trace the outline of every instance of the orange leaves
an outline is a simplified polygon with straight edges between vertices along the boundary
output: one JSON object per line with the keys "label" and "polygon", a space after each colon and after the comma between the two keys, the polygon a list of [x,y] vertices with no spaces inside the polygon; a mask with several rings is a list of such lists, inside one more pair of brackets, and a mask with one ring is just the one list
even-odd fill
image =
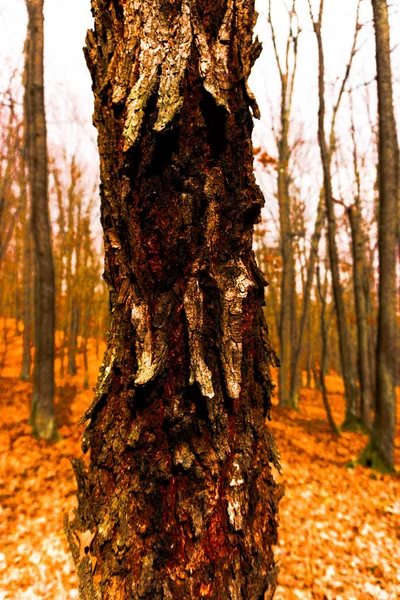
{"label": "orange leaves", "polygon": [[[365,444],[365,436],[344,432],[339,442],[333,438],[327,423],[320,392],[314,390],[300,390],[300,412],[274,407],[270,426],[282,455],[283,476],[275,473],[277,483],[285,483],[285,494],[280,503],[280,527],[276,558],[280,565],[279,583],[274,600],[393,600],[400,597],[400,479],[372,473],[358,466],[354,469],[346,469],[345,464],[356,456]],[[28,425],[30,384],[19,382],[15,376],[19,369],[21,357],[20,338],[12,338],[13,344],[0,383],[0,409],[4,415],[0,435],[0,480],[2,499],[0,510],[0,540],[5,542],[0,550],[0,581],[5,600],[78,599],[75,571],[62,528],[62,517],[76,506],[75,483],[69,457],[79,455],[81,430],[75,425],[91,400],[92,392],[82,392],[82,373],[58,382],[56,408],[63,439],[55,445],[33,439]],[[335,420],[340,423],[344,416],[343,381],[331,372],[326,379]],[[95,533],[86,530],[77,538],[80,560],[89,558],[96,582],[102,576],[96,572],[96,559],[91,553]],[[208,530],[209,542],[214,552],[221,552],[219,539],[220,515],[216,514]],[[98,364],[94,347],[90,345],[89,358],[93,382]],[[199,598],[208,598],[212,593],[212,583],[202,583]],[[400,444],[398,440],[396,463],[400,464]]]}
{"label": "orange leaves", "polygon": [[[320,392],[315,390],[300,390],[300,413],[275,407],[272,414],[273,420],[269,424],[282,455],[285,495],[280,504],[280,538],[275,557],[280,561],[280,572],[275,600],[317,599],[338,600],[364,600],[369,598],[391,600],[400,597],[400,550],[398,525],[400,510],[400,482],[398,478],[374,474],[358,466],[354,469],[346,469],[345,464],[359,453],[365,444],[365,436],[355,433],[343,433],[339,442],[334,440],[326,421]],[[330,374],[326,379],[335,420],[340,423],[344,417],[343,382],[337,375]],[[399,465],[400,454],[398,450],[396,460]]]}
{"label": "orange leaves", "polygon": [[[31,435],[31,428],[28,423],[31,392],[31,384],[18,381],[17,377],[21,364],[22,346],[20,337],[12,337],[16,324],[10,323],[10,343],[0,381],[0,409],[3,415],[2,425],[0,429],[0,482],[2,498],[0,509],[0,539],[2,543],[0,551],[0,586],[5,598],[17,598],[21,600],[36,600],[50,598],[57,600],[66,598],[73,600],[78,598],[77,583],[72,557],[69,552],[62,522],[64,514],[73,510],[76,505],[75,482],[70,458],[80,454],[80,437],[83,431],[76,426],[80,417],[90,402],[93,392],[83,390],[83,368],[76,377],[69,377],[57,382],[56,409],[62,440],[57,443],[49,443],[35,439]],[[79,542],[81,558],[89,554],[93,571],[95,568],[95,558],[90,552],[93,534],[84,531]],[[94,383],[99,361],[95,356],[95,348],[91,346],[90,365],[92,379]]]}

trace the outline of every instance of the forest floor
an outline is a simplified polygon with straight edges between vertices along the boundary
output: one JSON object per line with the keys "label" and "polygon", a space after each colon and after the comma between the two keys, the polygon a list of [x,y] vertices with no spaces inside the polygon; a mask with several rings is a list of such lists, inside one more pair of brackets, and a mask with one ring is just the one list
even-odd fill
{"label": "forest floor", "polygon": [[[345,465],[356,457],[365,445],[367,437],[356,433],[344,433],[337,439],[328,427],[320,392],[313,390],[300,390],[300,413],[274,407],[271,428],[282,456],[283,475],[275,474],[286,490],[280,505],[280,540],[275,553],[280,566],[279,584],[274,600],[370,600],[395,600],[400,598],[400,480],[398,476],[381,475],[359,467],[348,469]],[[63,531],[63,514],[72,512],[76,505],[75,484],[70,459],[81,454],[80,443],[82,428],[77,423],[90,402],[94,392],[83,390],[83,374],[57,379],[56,412],[62,441],[52,444],[33,439],[28,422],[31,385],[18,380],[23,340],[9,331],[7,344],[0,344],[0,411],[3,419],[0,425],[0,600],[70,600],[78,598],[76,576]],[[342,381],[332,374],[328,379],[329,395],[336,423],[341,423],[344,413]],[[90,348],[90,386],[94,385],[100,360]],[[396,463],[400,469],[400,431],[397,432]]]}

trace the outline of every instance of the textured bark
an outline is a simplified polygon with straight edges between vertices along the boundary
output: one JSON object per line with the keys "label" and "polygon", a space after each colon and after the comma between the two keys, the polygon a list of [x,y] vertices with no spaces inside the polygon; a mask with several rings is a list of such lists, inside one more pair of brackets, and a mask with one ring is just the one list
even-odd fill
{"label": "textured bark", "polygon": [[260,44],[251,42],[255,17],[252,0],[217,0],[172,2],[153,0],[147,2],[91,0],[96,29],[88,34],[86,56],[92,74],[101,166],[101,203],[105,250],[105,277],[110,289],[111,320],[107,350],[97,386],[96,398],[84,418],[89,420],[82,447],[91,454],[87,472],[82,461],[75,462],[80,507],[73,522],[65,525],[78,572],[81,598],[90,600],[161,599],[187,600],[200,598],[257,600],[274,596],[276,574],[271,546],[277,542],[276,512],[280,492],[273,480],[270,465],[278,466],[276,449],[264,421],[270,410],[271,383],[267,366],[274,361],[262,310],[265,282],[256,265],[252,249],[252,231],[264,200],[253,177],[252,124],[249,103],[257,111],[246,84]]}
{"label": "textured bark", "polygon": [[390,57],[390,36],[387,0],[372,0],[376,45],[379,126],[379,208],[378,231],[379,267],[379,299],[376,374],[376,407],[370,443],[360,458],[361,463],[381,470],[394,471],[394,452],[396,420],[395,367],[397,331],[396,314],[396,236],[399,187],[399,151],[393,105],[392,75]]}
{"label": "textured bark", "polygon": [[43,0],[26,0],[28,15],[28,26],[25,56],[25,85],[24,108],[25,140],[27,151],[28,178],[31,198],[31,222],[35,261],[35,313],[34,317],[35,345],[34,382],[31,415],[31,422],[34,434],[45,439],[52,439],[57,436],[54,415],[54,340],[55,318],[55,284],[48,202],[48,181],[47,138],[44,99],[44,76],[43,61],[44,43],[43,20]]}
{"label": "textured bark", "polygon": [[342,372],[344,381],[346,405],[346,412],[345,421],[342,426],[346,429],[353,429],[358,424],[357,407],[358,394],[353,370],[349,331],[346,319],[345,307],[340,279],[338,251],[336,241],[337,226],[334,205],[331,172],[331,159],[332,153],[327,145],[325,130],[325,87],[324,78],[325,74],[322,35],[323,0],[321,0],[318,21],[314,23],[314,29],[317,39],[319,62],[318,82],[319,98],[318,127],[318,135],[323,173],[323,182],[325,202],[327,215],[328,247],[332,277],[332,286],[336,312],[339,337],[339,344]]}

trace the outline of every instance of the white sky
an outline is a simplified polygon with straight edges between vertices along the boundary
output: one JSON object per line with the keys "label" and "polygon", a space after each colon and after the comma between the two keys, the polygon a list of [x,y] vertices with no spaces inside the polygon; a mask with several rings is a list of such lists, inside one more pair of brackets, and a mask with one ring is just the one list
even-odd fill
{"label": "white sky", "polygon": [[[45,0],[45,67],[47,114],[50,144],[59,148],[67,146],[69,153],[77,152],[90,167],[96,165],[95,132],[91,124],[93,106],[90,77],[87,70],[82,50],[87,29],[92,25],[90,0]],[[294,122],[303,126],[304,136],[315,148],[315,167],[305,179],[305,186],[318,188],[319,169],[316,142],[317,90],[317,57],[315,39],[308,13],[307,0],[297,0],[300,25],[302,29],[299,44],[299,61],[293,111]],[[279,99],[279,81],[268,27],[265,16],[267,8],[266,0],[257,0],[259,16],[256,32],[263,41],[264,50],[254,69],[250,82],[260,104],[262,120],[255,125],[255,146],[261,143],[274,155],[273,138],[271,134],[271,113],[276,115]],[[326,82],[328,111],[332,104],[338,81],[343,75],[352,41],[357,0],[326,0],[323,35],[326,59]],[[26,21],[25,0],[0,0],[0,95],[7,87],[12,71],[23,66],[22,52],[25,37]],[[370,0],[363,0],[362,20],[366,25],[360,36],[363,46],[355,61],[352,79],[352,86],[371,80],[375,72]],[[391,0],[393,61],[396,107],[400,125],[400,44],[400,0]],[[279,46],[283,46],[287,29],[284,0],[272,0]],[[361,88],[357,106],[360,131],[367,122],[364,107],[365,92]],[[341,131],[348,130],[345,105],[338,122]],[[360,136],[361,145],[370,146],[370,135]],[[375,103],[375,87],[370,85],[372,102]]]}
{"label": "white sky", "polygon": [[[45,0],[45,71],[47,114],[50,143],[61,146],[68,142],[71,152],[77,151],[81,148],[89,162],[97,160],[94,144],[95,133],[91,123],[93,108],[90,77],[85,62],[82,50],[87,30],[92,24],[89,0]],[[22,69],[23,63],[22,52],[25,38],[27,21],[25,0],[0,0],[0,91],[4,91],[8,84],[11,72],[17,68]],[[79,126],[72,124],[76,117],[79,121]]]}

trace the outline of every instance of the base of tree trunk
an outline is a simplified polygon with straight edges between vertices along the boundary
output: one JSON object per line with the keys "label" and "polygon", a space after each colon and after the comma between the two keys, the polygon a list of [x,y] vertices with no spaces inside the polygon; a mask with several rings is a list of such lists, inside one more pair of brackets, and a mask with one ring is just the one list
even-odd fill
{"label": "base of tree trunk", "polygon": [[32,435],[37,438],[55,442],[60,440],[62,436],[58,435],[56,423],[54,416],[48,415],[40,411],[35,401],[34,401],[32,406],[30,418],[29,423],[32,427]]}
{"label": "base of tree trunk", "polygon": [[373,440],[370,440],[366,447],[360,455],[356,461],[356,465],[357,463],[366,468],[369,468],[380,473],[385,474],[389,474],[397,472],[393,467],[388,464],[383,455]]}
{"label": "base of tree trunk", "polygon": [[296,410],[294,411],[300,412],[300,410],[298,402],[298,395],[295,400],[289,400],[285,402],[279,402],[279,407],[285,409]]}
{"label": "base of tree trunk", "polygon": [[340,428],[341,432],[363,432],[362,426],[360,420],[354,415],[350,413],[347,413],[343,422]]}

